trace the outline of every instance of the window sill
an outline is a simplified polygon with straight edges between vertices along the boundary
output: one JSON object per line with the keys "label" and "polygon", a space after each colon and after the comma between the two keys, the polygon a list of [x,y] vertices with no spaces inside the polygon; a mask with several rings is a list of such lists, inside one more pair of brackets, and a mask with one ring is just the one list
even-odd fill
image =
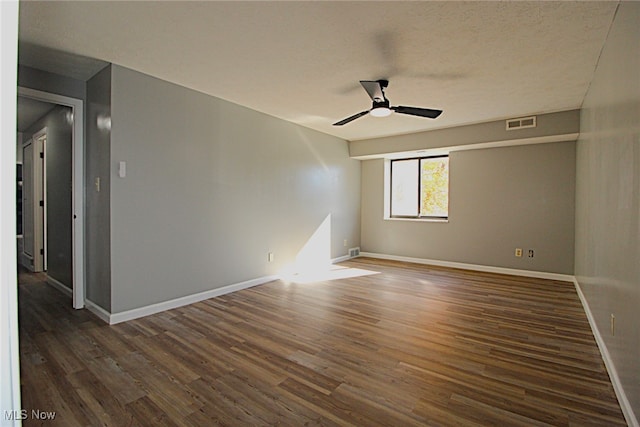
{"label": "window sill", "polygon": [[402,218],[388,217],[384,217],[384,220],[395,221],[400,221],[419,222],[440,223],[448,223],[450,219],[445,219],[423,218]]}

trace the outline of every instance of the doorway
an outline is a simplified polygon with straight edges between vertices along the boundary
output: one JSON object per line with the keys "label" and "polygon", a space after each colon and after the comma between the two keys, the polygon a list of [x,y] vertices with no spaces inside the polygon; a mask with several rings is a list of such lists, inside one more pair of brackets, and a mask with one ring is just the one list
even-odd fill
{"label": "doorway", "polygon": [[[77,309],[83,308],[85,303],[84,242],[84,145],[83,129],[84,125],[83,100],[22,87],[18,87],[18,98],[52,105],[49,115],[54,115],[56,120],[67,121],[69,125],[68,134],[70,140],[62,153],[55,150],[54,138],[59,137],[57,129],[46,126],[32,135],[26,135],[21,152],[22,170],[22,189],[23,233],[22,242],[26,258],[27,246],[32,247],[33,271],[43,271],[56,268],[60,265],[66,266],[63,272],[58,271],[56,275],[65,279],[58,281],[54,276],[53,284],[61,284],[64,290],[71,291],[73,299],[73,307]],[[63,162],[64,171],[60,169],[57,156],[71,156],[70,161]],[[63,226],[55,226],[47,223],[47,217],[63,221]],[[55,177],[63,182],[54,183],[47,192],[47,178]],[[33,235],[27,229],[26,220],[33,221]],[[65,194],[55,193],[55,188],[65,188]],[[53,165],[53,170],[47,171],[47,164]],[[63,249],[58,249],[61,241],[66,245]],[[55,251],[48,251],[49,246],[55,247]],[[42,222],[36,217],[42,213]],[[31,178],[33,183],[26,183]],[[72,190],[69,195],[69,184]],[[29,190],[33,193],[25,195]],[[47,236],[51,238],[48,243]]]}

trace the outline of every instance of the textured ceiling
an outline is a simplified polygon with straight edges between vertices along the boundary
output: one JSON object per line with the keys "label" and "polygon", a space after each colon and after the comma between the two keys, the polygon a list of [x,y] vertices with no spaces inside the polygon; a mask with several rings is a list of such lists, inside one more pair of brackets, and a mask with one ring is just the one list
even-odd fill
{"label": "textured ceiling", "polygon": [[[614,2],[284,2],[25,2],[20,3],[20,61],[28,65],[63,73],[71,68],[77,78],[92,73],[90,64],[73,64],[75,54],[121,65],[308,127],[349,140],[400,134],[530,114],[580,108],[618,3]],[[366,116],[342,127],[332,127],[332,123],[370,107],[371,102],[357,81],[389,78],[387,95],[392,104],[442,109],[444,113],[435,120],[395,114],[384,119]],[[59,51],[48,58],[44,48]]]}

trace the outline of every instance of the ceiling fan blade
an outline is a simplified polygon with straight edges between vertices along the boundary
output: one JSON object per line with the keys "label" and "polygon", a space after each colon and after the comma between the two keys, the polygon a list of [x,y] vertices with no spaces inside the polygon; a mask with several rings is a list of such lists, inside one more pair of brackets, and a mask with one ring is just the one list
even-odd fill
{"label": "ceiling fan blade", "polygon": [[379,81],[360,81],[361,84],[366,91],[370,97],[374,102],[381,102],[385,100],[385,98],[382,87]]}
{"label": "ceiling fan blade", "polygon": [[369,113],[369,110],[366,110],[351,116],[333,124],[333,126],[341,126],[359,118]]}
{"label": "ceiling fan blade", "polygon": [[404,106],[396,106],[391,108],[392,110],[398,113],[411,115],[429,118],[434,119],[438,117],[442,112],[442,110],[429,109],[423,108]]}

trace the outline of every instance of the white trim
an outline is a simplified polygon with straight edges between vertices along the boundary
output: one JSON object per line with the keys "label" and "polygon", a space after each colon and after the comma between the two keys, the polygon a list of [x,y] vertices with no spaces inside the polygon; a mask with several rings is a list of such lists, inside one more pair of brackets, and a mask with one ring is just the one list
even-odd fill
{"label": "white trim", "polygon": [[424,218],[405,217],[407,218],[399,217],[392,217],[387,215],[387,216],[383,218],[383,220],[388,221],[409,221],[427,223],[449,223],[449,219],[438,219],[430,218],[422,217]]}
{"label": "white trim", "polygon": [[15,207],[16,197],[16,148],[15,144],[16,130],[16,102],[17,56],[19,9],[18,1],[0,1],[0,55],[3,69],[0,73],[0,102],[1,106],[0,123],[0,154],[0,211],[0,266],[0,349],[0,410],[3,426],[21,426],[20,419],[5,419],[4,414],[8,412],[19,413],[21,409],[19,339],[18,324],[17,268],[17,254],[15,241],[16,231],[16,211]]}
{"label": "white trim", "polygon": [[331,264],[334,264],[346,261],[353,258],[349,254],[342,256],[335,258],[334,257],[331,261]]}
{"label": "white trim", "polygon": [[107,311],[89,299],[85,299],[85,308],[94,314],[106,323],[111,324],[110,320],[111,314]]}
{"label": "white trim", "polygon": [[72,296],[73,294],[72,290],[61,282],[56,279],[52,278],[51,276],[47,275],[46,278],[46,283],[55,288],[63,293],[68,296]]}
{"label": "white trim", "polygon": [[206,291],[154,304],[109,315],[109,324],[115,324],[143,317],[171,309],[180,307],[223,295],[263,284],[279,279],[278,275],[272,275],[237,283]]}
{"label": "white trim", "polygon": [[[117,313],[109,313],[89,300],[85,300],[87,308],[107,323],[111,324],[115,324],[139,318],[202,301],[263,284],[280,279],[280,275],[270,275],[210,290],[146,306]],[[348,255],[344,255],[331,260],[332,264],[346,261],[352,258]]]}
{"label": "white trim", "polygon": [[17,87],[18,95],[42,101],[68,106],[72,108],[74,117],[72,154],[72,214],[73,220],[72,235],[73,243],[72,248],[73,254],[72,259],[73,267],[73,307],[79,309],[84,307],[85,297],[84,241],[85,225],[84,204],[85,206],[84,193],[85,189],[84,180],[84,105],[83,100],[24,87]]}
{"label": "white trim", "polygon": [[632,407],[627,397],[610,354],[598,327],[585,295],[582,291],[578,280],[574,277],[572,281],[574,285],[585,312],[596,342],[601,354],[623,414],[628,425],[632,427],[640,427],[638,420],[635,415]]}
{"label": "white trim", "polygon": [[573,282],[574,277],[570,275],[555,273],[515,269],[456,262],[416,258],[375,253],[365,252],[361,252],[359,256],[374,258],[400,261],[413,263],[455,268],[478,271],[520,276],[554,280]]}
{"label": "white trim", "polygon": [[[142,307],[117,313],[110,313],[88,299],[85,300],[86,308],[103,320],[111,325],[143,317],[202,301],[263,284],[280,279],[280,275],[270,275],[234,284],[229,285],[195,294],[189,295],[171,300],[165,301]],[[346,261],[353,258],[347,255],[331,259],[332,264]]]}

